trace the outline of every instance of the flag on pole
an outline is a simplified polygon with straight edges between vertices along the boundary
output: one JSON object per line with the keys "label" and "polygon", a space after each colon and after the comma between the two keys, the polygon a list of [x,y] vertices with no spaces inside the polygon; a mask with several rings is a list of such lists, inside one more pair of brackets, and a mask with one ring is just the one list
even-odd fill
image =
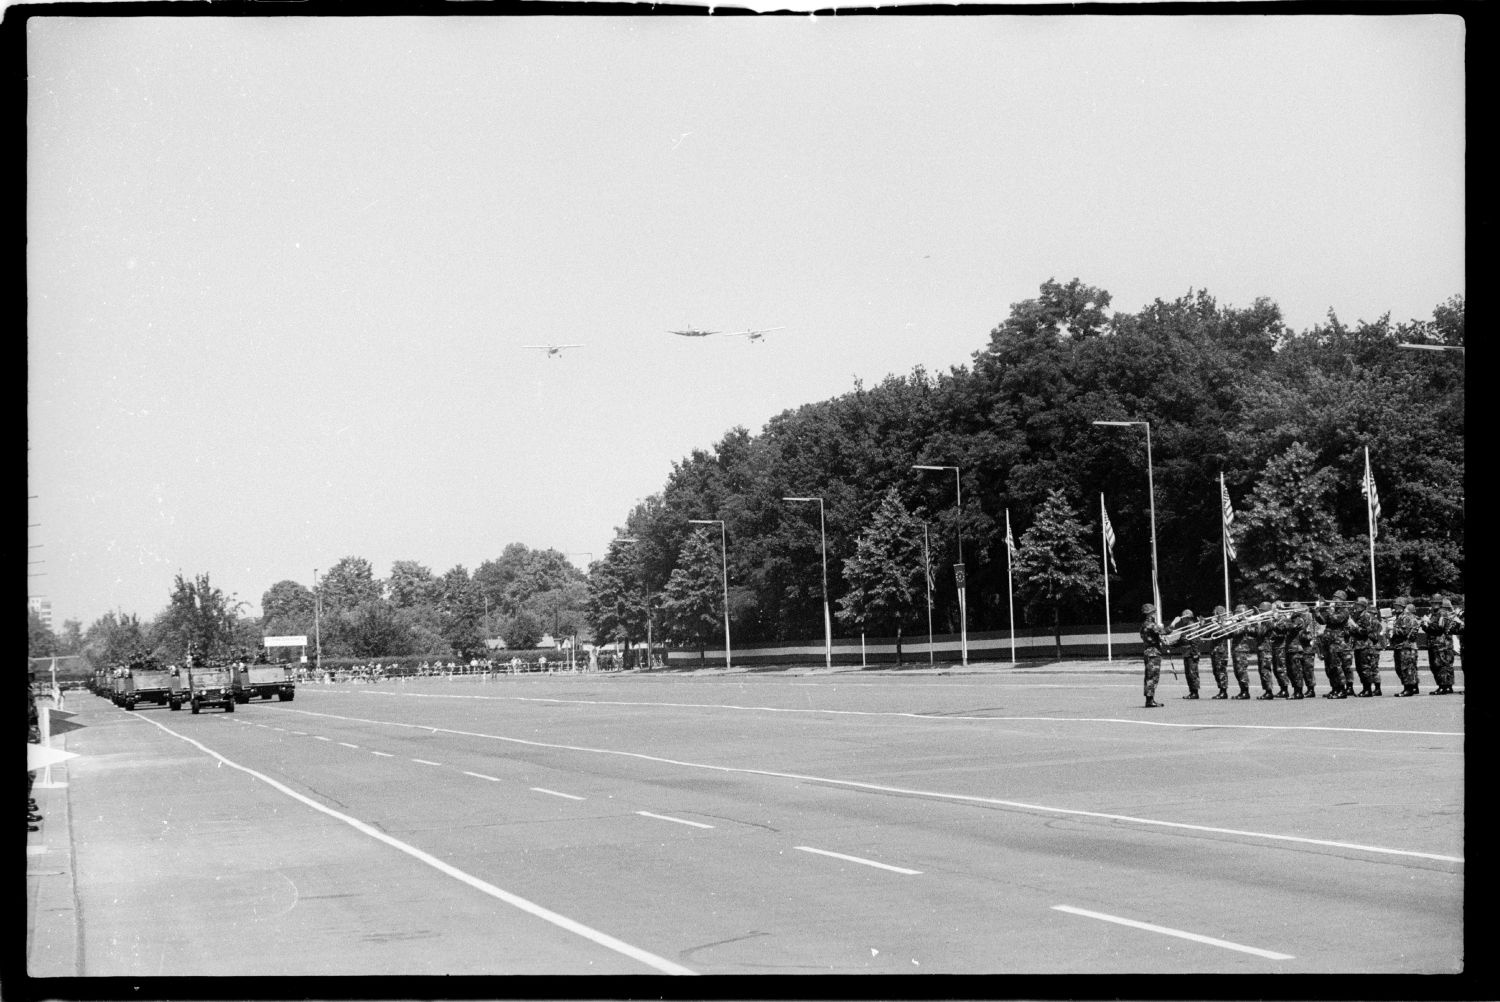
{"label": "flag on pole", "polygon": [[1231,530],[1234,519],[1234,514],[1230,499],[1221,472],[1221,503],[1223,519],[1223,530],[1226,550],[1229,560],[1237,559],[1236,553]]}
{"label": "flag on pole", "polygon": [[1366,454],[1366,467],[1361,486],[1362,492],[1367,499],[1370,515],[1370,533],[1373,540],[1378,534],[1377,524],[1381,511],[1378,493],[1372,474],[1367,449]]}
{"label": "flag on pole", "polygon": [[1111,571],[1118,573],[1113,552],[1113,548],[1115,541],[1115,534],[1107,514],[1107,510],[1103,507],[1101,497],[1101,509],[1103,529],[1103,536],[1105,543]]}
{"label": "flag on pole", "polygon": [[1008,509],[1006,511],[1006,544],[1009,559],[1013,562],[1017,560],[1018,554],[1017,547],[1013,537],[1009,520]]}

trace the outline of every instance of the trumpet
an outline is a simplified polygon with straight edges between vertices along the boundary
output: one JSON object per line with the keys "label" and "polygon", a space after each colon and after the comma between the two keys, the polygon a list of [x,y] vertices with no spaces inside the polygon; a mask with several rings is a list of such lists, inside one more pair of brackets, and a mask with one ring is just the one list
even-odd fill
{"label": "trumpet", "polygon": [[1209,642],[1225,638],[1248,627],[1269,621],[1285,610],[1274,609],[1269,611],[1247,610],[1241,613],[1230,614],[1223,619],[1208,619],[1168,634],[1162,639],[1169,647],[1185,641]]}

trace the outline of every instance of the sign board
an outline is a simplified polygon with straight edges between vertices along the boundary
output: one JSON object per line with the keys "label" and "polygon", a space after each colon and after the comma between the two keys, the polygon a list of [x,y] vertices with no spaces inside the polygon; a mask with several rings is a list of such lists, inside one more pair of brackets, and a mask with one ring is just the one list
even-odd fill
{"label": "sign board", "polygon": [[961,563],[954,564],[954,569],[956,580],[956,584],[959,589],[963,589],[966,585],[965,576],[965,565]]}
{"label": "sign board", "polygon": [[296,636],[270,636],[264,637],[263,643],[266,648],[276,647],[307,646],[307,639],[305,635],[298,635]]}

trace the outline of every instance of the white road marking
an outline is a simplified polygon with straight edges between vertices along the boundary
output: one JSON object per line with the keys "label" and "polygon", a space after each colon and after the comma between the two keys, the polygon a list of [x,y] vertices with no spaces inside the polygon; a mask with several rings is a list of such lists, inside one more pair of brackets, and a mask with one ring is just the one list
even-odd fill
{"label": "white road marking", "polygon": [[584,797],[572,795],[544,788],[532,787],[532,791],[548,794],[577,801],[581,801],[585,799]]}
{"label": "white road marking", "polygon": [[[1249,831],[1026,803],[982,796],[917,789],[793,773],[679,760],[642,753],[544,742],[505,736],[445,728],[444,732],[458,736],[487,739],[525,746],[621,757],[729,774],[755,775],[879,792],[971,803],[978,803],[1024,810],[1226,835],[1446,862],[1463,863],[1462,857],[1271,833]],[[351,722],[427,730],[432,730],[426,725],[360,718],[301,710],[309,715]]]}
{"label": "white road marking", "polygon": [[345,747],[353,749],[357,749],[360,747],[358,745],[345,742],[336,742]]}
{"label": "white road marking", "polygon": [[325,736],[315,735],[315,740],[327,741],[331,741],[332,739]]}
{"label": "white road marking", "polygon": [[495,777],[473,772],[464,771],[462,774],[494,782],[499,782],[502,781]]}
{"label": "white road marking", "polygon": [[422,850],[399,840],[362,821],[337,811],[302,794],[267,776],[232,761],[195,740],[178,733],[150,719],[151,724],[195,747],[218,760],[222,764],[243,772],[313,809],[347,824],[363,834],[386,844],[439,871],[483,893],[547,922],[667,974],[693,976],[696,972],[571,919],[467,873]]}
{"label": "white road marking", "polygon": [[441,766],[443,763],[417,758],[410,758],[412,762],[434,766]]}
{"label": "white road marking", "polygon": [[294,730],[290,733],[301,736],[306,736],[306,732],[303,732]]}
{"label": "white road marking", "polygon": [[272,729],[284,732],[286,731],[286,729],[278,726],[273,726]]}
{"label": "white road marking", "polygon": [[394,757],[393,753],[388,753],[377,751],[372,750],[371,754],[382,757]]}
{"label": "white road marking", "polygon": [[1105,921],[1254,955],[1273,960],[1284,960],[1295,959],[1291,955],[1244,945],[1199,934],[1184,931],[1064,905],[1053,906],[1054,910]]}
{"label": "white road marking", "polygon": [[862,858],[805,846],[794,846],[799,850],[870,866],[898,873],[909,875],[921,875],[920,871],[894,866]]}
{"label": "white road marking", "polygon": [[715,826],[673,817],[651,813],[646,811],[636,811],[638,815],[677,823],[691,826],[702,829],[711,829]]}
{"label": "white road marking", "polygon": [[[1189,722],[1172,722],[1127,718],[1090,718],[1055,716],[1014,716],[910,712],[906,711],[870,711],[801,707],[783,707],[752,705],[580,699],[445,693],[415,693],[377,690],[367,694],[415,698],[515,701],[578,705],[633,706],[659,708],[725,710],[772,713],[895,718],[929,721],[980,721],[1002,723],[1027,722],[1099,724],[1104,723],[1167,728],[1327,732],[1414,736],[1464,737],[1463,732],[1428,731],[1327,726],[1220,723],[1207,721]],[[435,733],[436,729],[423,725],[410,725]],[[1134,684],[1123,688],[1139,688]]]}

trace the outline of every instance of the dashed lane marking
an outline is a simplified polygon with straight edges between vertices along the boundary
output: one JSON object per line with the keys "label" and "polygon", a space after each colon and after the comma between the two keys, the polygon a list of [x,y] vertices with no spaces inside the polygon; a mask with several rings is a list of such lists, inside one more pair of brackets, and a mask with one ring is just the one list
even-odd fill
{"label": "dashed lane marking", "polygon": [[418,848],[393,837],[365,822],[335,810],[292,789],[274,779],[231,760],[204,745],[153,720],[148,720],[152,725],[208,754],[223,764],[247,774],[285,795],[311,808],[346,824],[365,835],[397,849],[422,863],[483,893],[553,925],[575,934],[605,948],[635,960],[661,973],[677,975],[695,975],[694,971],[562,915],[472,875]]}
{"label": "dashed lane marking", "polygon": [[[1121,822],[1182,831],[1191,831],[1378,854],[1463,864],[1463,857],[1272,833],[1258,832],[1035,804],[982,796],[911,788],[786,772],[685,761],[636,752],[552,743],[455,729],[443,728],[443,733],[531,747],[628,758],[727,774],[754,775],[885,793],[968,803],[978,803],[1026,811]],[[432,731],[431,726],[353,717],[302,710],[308,715],[349,722]]]}
{"label": "dashed lane marking", "polygon": [[806,846],[794,846],[799,850],[869,866],[907,875],[920,875],[922,871],[899,867],[863,858],[815,848]]}
{"label": "dashed lane marking", "polygon": [[372,750],[371,754],[382,757],[394,757],[393,753],[389,753],[378,751]]}
{"label": "dashed lane marking", "polygon": [[467,771],[463,771],[463,774],[473,777],[493,782],[500,782],[501,780],[496,777]]}
{"label": "dashed lane marking", "polygon": [[325,736],[319,735],[315,735],[315,740],[326,741],[331,741],[332,739]]}
{"label": "dashed lane marking", "polygon": [[657,814],[645,811],[637,811],[636,814],[643,816],[695,827],[702,829],[712,829],[714,826],[707,824],[691,821],[674,817]]}
{"label": "dashed lane marking", "polygon": [[421,764],[424,764],[434,766],[441,766],[443,763],[417,758],[411,758],[410,761]]}
{"label": "dashed lane marking", "polygon": [[581,801],[585,799],[584,797],[569,794],[544,788],[532,787],[531,791],[539,792],[576,801]]}
{"label": "dashed lane marking", "polygon": [[342,746],[353,749],[358,749],[360,746],[351,743],[345,742],[336,742]]}
{"label": "dashed lane marking", "polygon": [[1055,905],[1052,909],[1064,912],[1100,920],[1227,949],[1275,960],[1284,960],[1295,959],[1291,955],[1249,946],[1199,934],[1064,905]]}

